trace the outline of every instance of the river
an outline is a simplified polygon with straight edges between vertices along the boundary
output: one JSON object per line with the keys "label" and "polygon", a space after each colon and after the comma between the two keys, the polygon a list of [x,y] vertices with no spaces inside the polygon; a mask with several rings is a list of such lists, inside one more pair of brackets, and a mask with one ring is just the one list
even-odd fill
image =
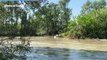
{"label": "river", "polygon": [[[106,39],[77,39],[61,38],[45,37],[25,37],[25,40],[28,39],[30,44],[29,49],[30,51],[25,53],[24,57],[26,54],[26,59],[24,60],[107,60],[107,43]],[[12,41],[11,40],[12,44],[17,44],[21,42],[18,40],[18,36],[16,39],[15,37]],[[17,59],[12,59],[15,60]],[[22,56],[22,53],[21,54]]]}

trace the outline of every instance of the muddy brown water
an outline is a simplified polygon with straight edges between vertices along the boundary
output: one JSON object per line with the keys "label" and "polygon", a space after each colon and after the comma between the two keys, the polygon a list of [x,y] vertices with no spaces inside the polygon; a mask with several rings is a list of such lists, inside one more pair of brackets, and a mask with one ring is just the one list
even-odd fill
{"label": "muddy brown water", "polygon": [[[44,37],[29,37],[30,47],[31,47],[30,52],[27,52],[26,55],[26,57],[27,55],[26,60],[107,60],[107,43],[106,39],[78,39],[80,40],[76,39],[62,38],[45,37]],[[19,37],[15,38],[12,42],[16,44],[20,43],[17,38]],[[27,39],[28,39],[28,37],[24,37]]]}

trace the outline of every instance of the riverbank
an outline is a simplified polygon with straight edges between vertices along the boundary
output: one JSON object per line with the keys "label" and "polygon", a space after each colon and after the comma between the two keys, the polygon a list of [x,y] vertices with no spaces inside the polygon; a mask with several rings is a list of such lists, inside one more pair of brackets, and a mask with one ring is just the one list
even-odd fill
{"label": "riverbank", "polygon": [[[24,36],[25,40],[29,40],[30,44],[30,47],[46,47],[55,48],[59,48],[74,49],[85,50],[100,51],[107,51],[107,39],[76,39],[62,38],[55,38],[51,36],[52,37],[47,36],[49,37],[25,37]],[[10,42],[16,43],[15,44],[19,42],[19,37],[15,37],[13,40],[13,41]]]}
{"label": "riverbank", "polygon": [[[42,39],[41,40],[38,40],[38,39],[37,40],[33,40],[33,41],[32,40],[30,44],[31,44],[31,47],[50,47],[50,48],[66,48],[66,49],[80,49],[80,50],[92,50],[92,51],[107,51],[107,40],[106,39],[67,39],[67,38],[57,38],[57,39],[53,39],[53,38],[44,38],[42,37]],[[43,41],[42,39],[44,39]],[[35,38],[35,39],[37,39]]]}

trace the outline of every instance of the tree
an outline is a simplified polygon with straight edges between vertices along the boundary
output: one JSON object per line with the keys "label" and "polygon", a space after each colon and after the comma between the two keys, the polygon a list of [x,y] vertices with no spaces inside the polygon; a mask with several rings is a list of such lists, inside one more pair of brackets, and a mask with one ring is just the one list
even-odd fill
{"label": "tree", "polygon": [[[71,21],[68,27],[68,31],[70,36],[72,36],[80,38],[86,37],[91,38],[107,38],[107,33],[106,35],[107,31],[106,32],[107,28],[107,16],[106,18],[107,15],[106,10],[107,12],[107,8],[101,8],[103,9],[95,10],[94,10],[90,12],[89,13],[84,15],[80,15],[78,16],[76,21]],[[77,20],[77,24],[76,22]]]}
{"label": "tree", "polygon": [[69,4],[70,0],[60,0],[59,2],[62,7],[68,7],[68,2]]}
{"label": "tree", "polygon": [[0,35],[2,35],[4,31],[3,32],[4,28],[3,30],[4,26],[4,22],[6,18],[5,18],[7,15],[6,11],[5,13],[5,8],[3,7],[4,3],[0,3]]}
{"label": "tree", "polygon": [[100,0],[98,1],[94,1],[91,6],[92,9],[95,10],[103,8],[106,6],[106,1],[104,0]]}
{"label": "tree", "polygon": [[68,8],[68,3],[71,1],[69,0],[60,0],[59,2],[60,10],[59,21],[62,21],[58,24],[60,25],[59,28],[60,32],[58,33],[62,33],[66,31],[68,29],[66,27],[68,26],[68,22],[70,19],[71,11],[72,10]]}
{"label": "tree", "polygon": [[[34,21],[38,23],[38,28],[37,26],[39,33],[40,31],[41,33],[44,29],[44,33],[41,34],[45,34],[50,35],[58,34],[58,25],[59,21],[58,20],[60,12],[58,5],[53,3],[49,3],[51,4],[47,4],[40,9],[38,11],[35,15],[35,20]],[[41,31],[41,30],[42,30],[42,31]]]}
{"label": "tree", "polygon": [[104,8],[106,6],[106,2],[107,1],[103,0],[98,1],[100,2],[100,8]]}
{"label": "tree", "polygon": [[[41,0],[37,0],[39,1],[31,1],[27,2],[29,1],[18,2],[16,1],[12,2],[8,1],[9,2],[4,2],[3,5],[8,4],[8,5],[12,5],[17,4],[15,5],[20,5],[20,4],[24,6],[20,7],[2,7],[6,13],[6,16],[2,18],[4,19],[3,21],[1,16],[1,21],[3,22],[1,26],[2,26],[1,29],[1,30],[5,32],[1,34],[6,35],[10,35],[8,36],[13,35],[13,36],[18,35],[24,36],[29,35],[43,35],[41,34],[53,35],[62,33],[66,31],[66,28],[68,24],[69,19],[70,21],[71,9],[68,8],[68,2],[71,0],[64,0],[59,2],[61,3],[57,3],[59,4],[45,2]],[[0,13],[2,11],[1,9]],[[4,12],[3,13],[4,15]]]}
{"label": "tree", "polygon": [[[34,11],[38,9],[43,6],[40,4],[44,2],[45,3],[44,1],[40,0],[37,1],[25,1],[20,3],[16,1],[10,2],[11,1],[6,2],[2,2],[1,4],[1,8],[0,13],[4,13],[2,14],[4,15],[0,16],[2,21],[3,22],[1,22],[3,26],[2,26],[0,30],[4,31],[3,32],[3,33],[0,34],[4,35],[29,35],[30,30],[32,30],[30,25],[30,27],[29,28],[30,22],[30,18],[32,18],[31,14],[30,14],[27,12],[32,11],[34,13],[36,12]],[[4,7],[5,4],[11,5],[15,5],[13,4],[18,5],[22,4],[24,7],[23,8],[21,7]],[[18,21],[21,20],[20,22]]]}
{"label": "tree", "polygon": [[90,2],[90,0],[85,1],[87,2],[82,6],[81,14],[86,14],[93,10],[97,10],[105,7],[106,5],[106,1],[104,0],[95,1],[97,0],[93,1],[95,2]]}
{"label": "tree", "polygon": [[[26,2],[25,3],[24,8],[25,8],[23,12],[24,15],[22,15],[21,19],[22,17],[21,24],[21,31],[22,35],[25,35],[23,36],[28,35],[37,35],[34,33],[32,33],[36,31],[35,30],[31,23],[33,22],[29,20],[33,20],[31,19],[26,19],[29,17],[26,17],[31,14],[27,14],[31,9],[33,13],[36,13],[35,9],[36,10],[37,10],[41,8],[42,6],[41,7],[42,4],[40,3],[47,1],[45,0],[46,1],[42,0],[38,0],[36,1],[32,1],[28,2],[30,1]],[[29,18],[33,18],[33,16],[30,16]],[[31,32],[31,31],[32,31],[33,32]]]}
{"label": "tree", "polygon": [[37,31],[42,32],[40,31],[44,32],[41,34],[52,35],[59,34],[63,32],[64,32],[65,28],[66,30],[67,24],[68,22],[70,18],[69,19],[71,12],[72,11],[68,8],[66,6],[64,10],[64,8],[61,8],[63,7],[59,5],[61,4],[50,3],[48,4],[47,2],[47,4],[43,6],[43,7],[39,9],[37,13],[35,15],[35,20],[34,18],[35,22],[37,22],[38,25],[37,30]]}
{"label": "tree", "polygon": [[90,0],[87,0],[86,2],[82,7],[81,13],[83,14],[87,14],[91,9],[91,4]]}

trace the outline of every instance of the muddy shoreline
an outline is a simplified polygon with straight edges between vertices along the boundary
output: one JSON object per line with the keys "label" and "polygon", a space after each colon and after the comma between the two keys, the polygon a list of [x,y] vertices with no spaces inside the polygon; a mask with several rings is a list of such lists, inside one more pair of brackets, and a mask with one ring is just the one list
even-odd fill
{"label": "muddy shoreline", "polygon": [[[107,39],[76,39],[62,38],[53,38],[52,36],[50,37],[25,37],[23,38],[27,41],[28,39],[30,43],[30,47],[44,47],[57,48],[61,48],[72,49],[76,49],[79,50],[77,49],[82,50],[87,50],[91,51],[89,50],[96,51],[107,51]],[[20,39],[19,41],[20,37],[16,37],[12,39],[14,40],[10,41],[14,44],[16,44],[20,43]],[[4,38],[3,36],[3,39],[6,39],[7,37]],[[0,39],[2,39],[1,37]]]}

